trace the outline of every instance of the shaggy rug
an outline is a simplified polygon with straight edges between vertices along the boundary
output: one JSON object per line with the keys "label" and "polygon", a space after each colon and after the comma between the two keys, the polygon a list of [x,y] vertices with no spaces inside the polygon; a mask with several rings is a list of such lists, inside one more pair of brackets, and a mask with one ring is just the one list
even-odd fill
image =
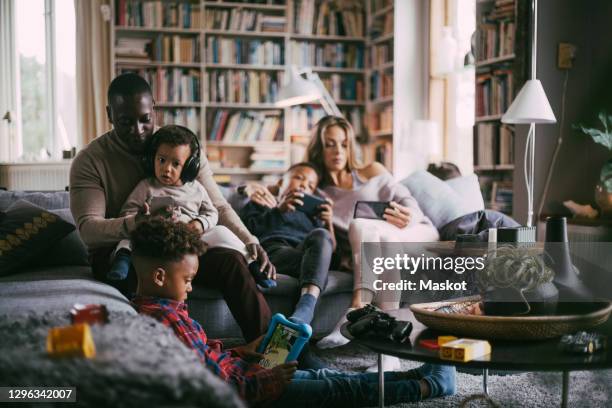
{"label": "shaggy rug", "polygon": [[[538,407],[546,408],[560,406],[561,400],[561,373],[541,373],[514,373],[510,375],[489,375],[489,394],[498,405],[505,407]],[[599,370],[597,371],[579,371],[570,373],[569,407],[612,407],[612,370]],[[345,346],[330,350],[320,350],[314,347],[310,349],[331,367],[341,370],[352,371],[361,371],[377,362],[376,354],[363,347],[350,343]],[[393,408],[416,407],[422,408],[439,407],[459,407],[468,396],[482,393],[482,376],[458,372],[457,377],[457,395],[417,403],[397,404]],[[402,371],[417,367],[422,363],[402,360]],[[489,405],[482,401],[470,401],[463,406],[468,407],[484,407]]]}
{"label": "shaggy rug", "polygon": [[183,345],[173,332],[152,318],[119,312],[111,312],[110,323],[104,326],[92,325],[92,335],[96,349],[96,357],[92,359],[78,358],[51,358],[45,353],[48,328],[69,325],[67,313],[47,312],[46,313],[17,318],[0,314],[0,385],[5,386],[76,386],[77,406],[100,407],[156,407],[161,406],[240,407],[244,406],[232,389],[205,367],[194,352]]}

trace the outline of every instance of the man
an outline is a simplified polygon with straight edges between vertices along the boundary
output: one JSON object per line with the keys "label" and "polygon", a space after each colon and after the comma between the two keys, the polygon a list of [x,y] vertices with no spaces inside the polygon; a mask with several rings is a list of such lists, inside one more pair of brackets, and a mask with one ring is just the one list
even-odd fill
{"label": "man", "polygon": [[[89,249],[94,276],[100,280],[106,281],[111,252],[118,241],[127,238],[137,223],[149,217],[143,213],[119,218],[119,211],[129,194],[144,176],[142,161],[145,143],[155,130],[154,102],[150,86],[143,78],[133,73],[126,73],[115,78],[109,86],[107,116],[114,129],[94,140],[78,153],[71,167],[70,176],[70,194],[71,210],[82,238]],[[264,297],[258,290],[245,261],[238,251],[215,247],[201,257],[199,278],[194,283],[221,291],[247,342],[254,340],[266,331],[271,313]],[[257,239],[251,235],[222,195],[212,177],[212,172],[204,154],[201,154],[201,170],[197,179],[207,191],[219,214],[219,224],[227,227],[243,241],[252,255],[256,256],[268,278],[275,279],[276,271]],[[132,273],[119,289],[126,293],[135,290],[135,278]]]}

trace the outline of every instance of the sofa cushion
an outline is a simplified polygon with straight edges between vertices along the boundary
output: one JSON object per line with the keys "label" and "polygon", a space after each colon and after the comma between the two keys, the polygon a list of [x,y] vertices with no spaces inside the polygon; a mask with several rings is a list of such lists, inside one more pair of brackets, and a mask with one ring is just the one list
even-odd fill
{"label": "sofa cushion", "polygon": [[19,200],[8,208],[5,215],[0,223],[0,276],[16,272],[38,257],[43,256],[52,245],[63,238],[75,229],[74,225],[67,222],[57,215],[52,213],[25,200]]}
{"label": "sofa cushion", "polygon": [[50,210],[56,209],[69,208],[69,193],[64,191],[50,192],[37,192],[15,191],[0,191],[0,211],[5,211],[14,203],[19,200],[23,199],[28,201],[45,209]]}
{"label": "sofa cushion", "polygon": [[464,176],[457,177],[444,181],[450,187],[460,196],[470,213],[484,210],[485,206],[480,187],[476,174],[472,174]]}

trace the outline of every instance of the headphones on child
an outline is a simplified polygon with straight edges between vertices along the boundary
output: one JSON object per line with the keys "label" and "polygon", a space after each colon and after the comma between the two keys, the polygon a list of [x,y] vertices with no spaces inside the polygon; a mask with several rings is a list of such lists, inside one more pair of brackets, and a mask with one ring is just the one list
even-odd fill
{"label": "headphones on child", "polygon": [[155,176],[155,155],[158,148],[161,143],[160,139],[166,132],[177,131],[187,133],[191,136],[190,148],[191,152],[190,156],[184,164],[180,178],[183,183],[191,182],[195,180],[200,170],[200,161],[201,147],[197,136],[191,130],[186,127],[178,125],[167,125],[157,130],[150,138],[147,142],[145,148],[145,153],[143,157],[143,167],[147,176]]}

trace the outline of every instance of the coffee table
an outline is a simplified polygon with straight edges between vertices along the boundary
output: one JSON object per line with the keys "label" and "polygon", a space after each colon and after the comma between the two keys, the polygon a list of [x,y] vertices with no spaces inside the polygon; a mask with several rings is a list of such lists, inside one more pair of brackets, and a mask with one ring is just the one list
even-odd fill
{"label": "coffee table", "polygon": [[[591,355],[585,354],[568,354],[558,349],[559,339],[554,339],[539,341],[527,341],[523,342],[491,340],[492,354],[465,363],[439,359],[438,350],[431,350],[418,345],[420,339],[437,339],[438,335],[452,333],[441,333],[429,329],[416,320],[412,312],[408,308],[389,312],[395,318],[412,322],[413,328],[410,338],[410,343],[399,344],[389,340],[384,340],[365,337],[359,338],[353,338],[347,330],[348,323],[344,325],[341,330],[342,334],[353,341],[370,349],[378,354],[379,380],[379,406],[384,407],[384,373],[382,369],[382,355],[388,355],[395,356],[399,358],[431,363],[483,369],[483,393],[488,399],[488,369],[507,371],[557,371],[562,372],[562,397],[561,404],[563,408],[567,407],[570,376],[570,371],[602,369],[612,368],[612,351],[608,349]],[[607,322],[591,330],[606,335],[612,340],[612,318]]]}

